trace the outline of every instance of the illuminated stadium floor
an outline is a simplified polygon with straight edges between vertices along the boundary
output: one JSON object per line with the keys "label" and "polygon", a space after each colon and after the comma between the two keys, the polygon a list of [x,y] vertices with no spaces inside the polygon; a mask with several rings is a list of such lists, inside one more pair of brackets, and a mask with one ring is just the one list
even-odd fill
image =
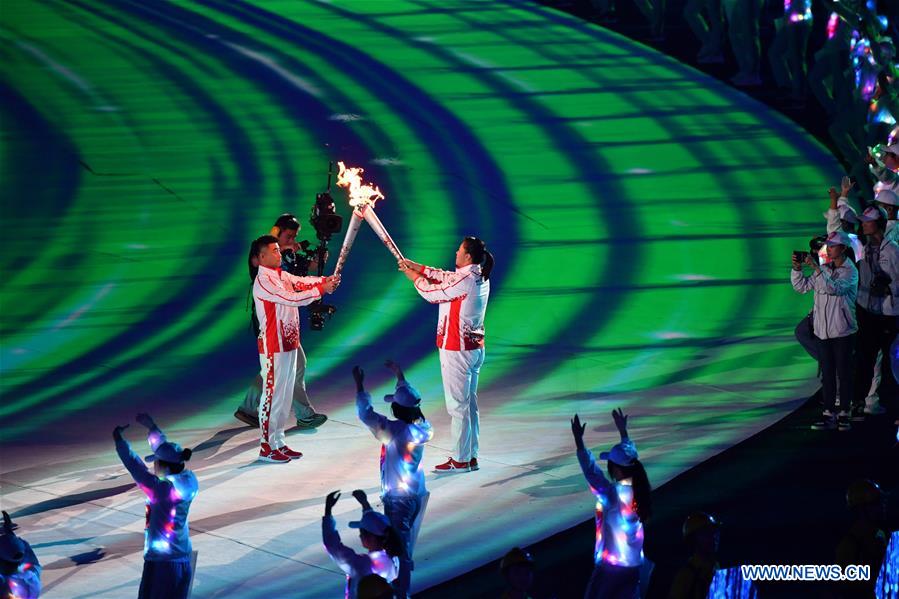
{"label": "illuminated stadium floor", "polygon": [[[370,231],[361,231],[334,300],[340,310],[324,333],[304,332],[312,398],[333,422],[294,442],[307,456],[289,466],[255,466],[255,433],[235,427],[232,414],[256,368],[255,346],[248,328],[245,248],[285,210],[304,216],[324,185],[328,159],[361,165],[387,196],[377,211],[406,255],[419,261],[447,267],[462,234],[486,238],[498,261],[487,319],[488,355],[481,382],[482,471],[430,483],[433,496],[416,554],[415,588],[422,589],[496,557],[511,546],[535,540],[589,518],[592,503],[572,455],[568,418],[577,411],[588,421],[594,447],[614,440],[608,410],[624,406],[655,486],[766,426],[806,395],[815,369],[792,339],[792,329],[811,301],[794,295],[787,280],[789,254],[819,229],[826,187],[839,179],[838,166],[823,148],[785,119],[719,83],[627,39],[526,2],[266,2],[263,9],[244,3],[70,2],[7,0],[0,15],[0,104],[3,264],[0,319],[2,498],[45,565],[46,597],[119,597],[137,594],[143,507],[114,455],[109,431],[139,410],[150,410],[174,438],[202,448],[193,464],[202,485],[190,519],[199,560],[193,596],[245,596],[337,596],[343,579],[321,550],[319,516],[328,490],[377,487],[377,443],[354,422],[350,367],[364,364],[379,394],[387,389],[379,364],[386,356],[402,361],[421,392],[438,433],[425,458],[429,467],[443,459],[448,429],[433,342],[435,310],[417,297]],[[353,500],[338,503],[338,523],[345,526]]]}

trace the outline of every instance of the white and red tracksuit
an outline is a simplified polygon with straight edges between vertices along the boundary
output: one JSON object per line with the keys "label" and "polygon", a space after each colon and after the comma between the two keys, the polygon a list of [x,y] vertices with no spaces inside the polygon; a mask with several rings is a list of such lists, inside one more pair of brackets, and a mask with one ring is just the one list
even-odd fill
{"label": "white and red tracksuit", "polygon": [[300,346],[299,317],[297,307],[307,305],[322,297],[323,277],[299,277],[283,271],[260,266],[253,287],[253,293],[257,316],[260,324],[260,333],[257,340],[260,358],[263,386],[259,409],[259,417],[262,443],[267,443],[273,450],[285,446],[285,428],[289,417],[297,364],[297,350]]}
{"label": "white and red tracksuit", "polygon": [[415,280],[415,288],[426,301],[439,304],[437,335],[436,343],[439,351],[446,406],[452,421],[452,434],[455,440],[452,458],[459,462],[467,462],[478,456],[479,419],[477,400],[477,389],[479,372],[485,358],[484,339],[484,322],[490,287],[489,281],[483,279],[480,265],[474,264],[459,268],[453,272],[424,267],[423,275]]}

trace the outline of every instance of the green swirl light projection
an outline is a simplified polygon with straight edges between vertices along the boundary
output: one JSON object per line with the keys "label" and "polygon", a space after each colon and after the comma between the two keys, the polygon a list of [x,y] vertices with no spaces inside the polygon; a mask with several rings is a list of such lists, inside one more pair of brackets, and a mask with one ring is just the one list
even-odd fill
{"label": "green swirl light projection", "polygon": [[[485,238],[498,259],[487,317],[488,359],[481,378],[482,414],[510,430],[591,410],[609,396],[636,407],[646,397],[656,411],[642,417],[649,448],[662,449],[672,412],[683,427],[709,419],[705,407],[717,406],[714,434],[679,447],[685,459],[700,458],[738,441],[783,410],[775,404],[801,396],[814,372],[790,334],[807,305],[787,283],[790,251],[820,227],[819,196],[838,176],[836,161],[796,126],[732,89],[634,42],[531,3],[388,1],[246,3],[208,0],[189,4],[135,1],[7,0],[0,13],[0,155],[3,262],[0,360],[4,446],[27,442],[48,429],[73,442],[88,434],[106,435],[119,416],[151,402],[172,427],[204,427],[227,421],[258,365],[248,323],[246,249],[285,210],[298,214],[312,240],[306,216],[315,194],[324,188],[328,160],[363,166],[385,194],[376,211],[408,258],[448,267],[462,235]],[[352,419],[346,400],[351,365],[398,358],[427,397],[442,397],[433,343],[435,311],[416,296],[371,231],[361,231],[333,301],[340,309],[323,333],[302,333],[310,364],[308,382],[319,407]],[[530,463],[526,434],[509,433],[507,464]],[[679,470],[660,456],[652,475],[664,480]],[[553,459],[568,451],[563,428]],[[542,536],[553,530],[534,523],[527,534]],[[726,412],[735,399],[748,408]],[[335,255],[343,233],[330,243]]]}

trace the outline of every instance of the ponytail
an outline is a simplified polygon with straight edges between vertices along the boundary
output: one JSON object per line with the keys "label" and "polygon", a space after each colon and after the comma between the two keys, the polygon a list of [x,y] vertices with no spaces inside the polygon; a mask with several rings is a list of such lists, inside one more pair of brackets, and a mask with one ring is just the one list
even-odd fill
{"label": "ponytail", "polygon": [[485,250],[485,254],[484,261],[482,265],[482,275],[484,280],[489,280],[489,276],[493,268],[494,264],[494,256],[489,251]]}
{"label": "ponytail", "polygon": [[481,265],[482,278],[487,281],[493,268],[495,262],[494,257],[486,248],[486,243],[482,240],[476,237],[468,236],[463,239],[463,245],[467,253],[471,256],[473,263]]}

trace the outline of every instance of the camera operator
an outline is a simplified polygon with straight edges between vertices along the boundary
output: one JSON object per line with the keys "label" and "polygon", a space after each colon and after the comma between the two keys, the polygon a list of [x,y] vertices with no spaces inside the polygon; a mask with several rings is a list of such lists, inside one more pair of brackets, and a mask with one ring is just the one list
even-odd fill
{"label": "camera operator", "polygon": [[[318,257],[309,258],[296,241],[297,232],[301,229],[300,224],[294,215],[288,213],[280,215],[269,234],[277,238],[281,253],[281,270],[295,276],[306,277],[310,270],[318,270]],[[292,404],[299,428],[312,429],[322,425],[328,418],[325,414],[317,413],[310,401],[305,384],[305,373],[307,361],[303,348],[300,344],[297,348],[297,364]],[[258,427],[258,409],[262,392],[262,375],[258,375],[248,388],[243,403],[233,415],[239,420],[254,427]],[[255,334],[259,335],[259,326],[254,304],[252,316]]]}
{"label": "camera operator", "polygon": [[879,394],[881,401],[895,410],[897,397],[897,386],[891,372],[890,348],[897,334],[897,318],[899,314],[899,246],[896,242],[886,238],[887,213],[880,206],[870,206],[861,214],[862,230],[868,239],[864,259],[859,261],[859,285],[857,301],[857,312],[859,329],[858,338],[859,343],[856,358],[856,380],[853,413],[864,409],[864,401],[871,383],[874,365],[878,351],[882,352],[881,380]]}
{"label": "camera operator", "polygon": [[[848,259],[847,249],[851,242],[847,233],[836,231],[828,235],[825,242],[830,262],[822,267],[813,254],[793,252],[791,282],[794,289],[802,294],[814,290],[814,307],[812,317],[812,329],[817,342],[823,381],[824,408],[822,419],[811,426],[815,430],[849,430],[851,426],[848,409],[852,390],[853,345],[857,327],[854,309],[858,282],[858,273],[851,259]],[[837,376],[840,384],[840,414],[835,414]],[[813,269],[812,275],[805,276],[802,271],[803,263]]]}

